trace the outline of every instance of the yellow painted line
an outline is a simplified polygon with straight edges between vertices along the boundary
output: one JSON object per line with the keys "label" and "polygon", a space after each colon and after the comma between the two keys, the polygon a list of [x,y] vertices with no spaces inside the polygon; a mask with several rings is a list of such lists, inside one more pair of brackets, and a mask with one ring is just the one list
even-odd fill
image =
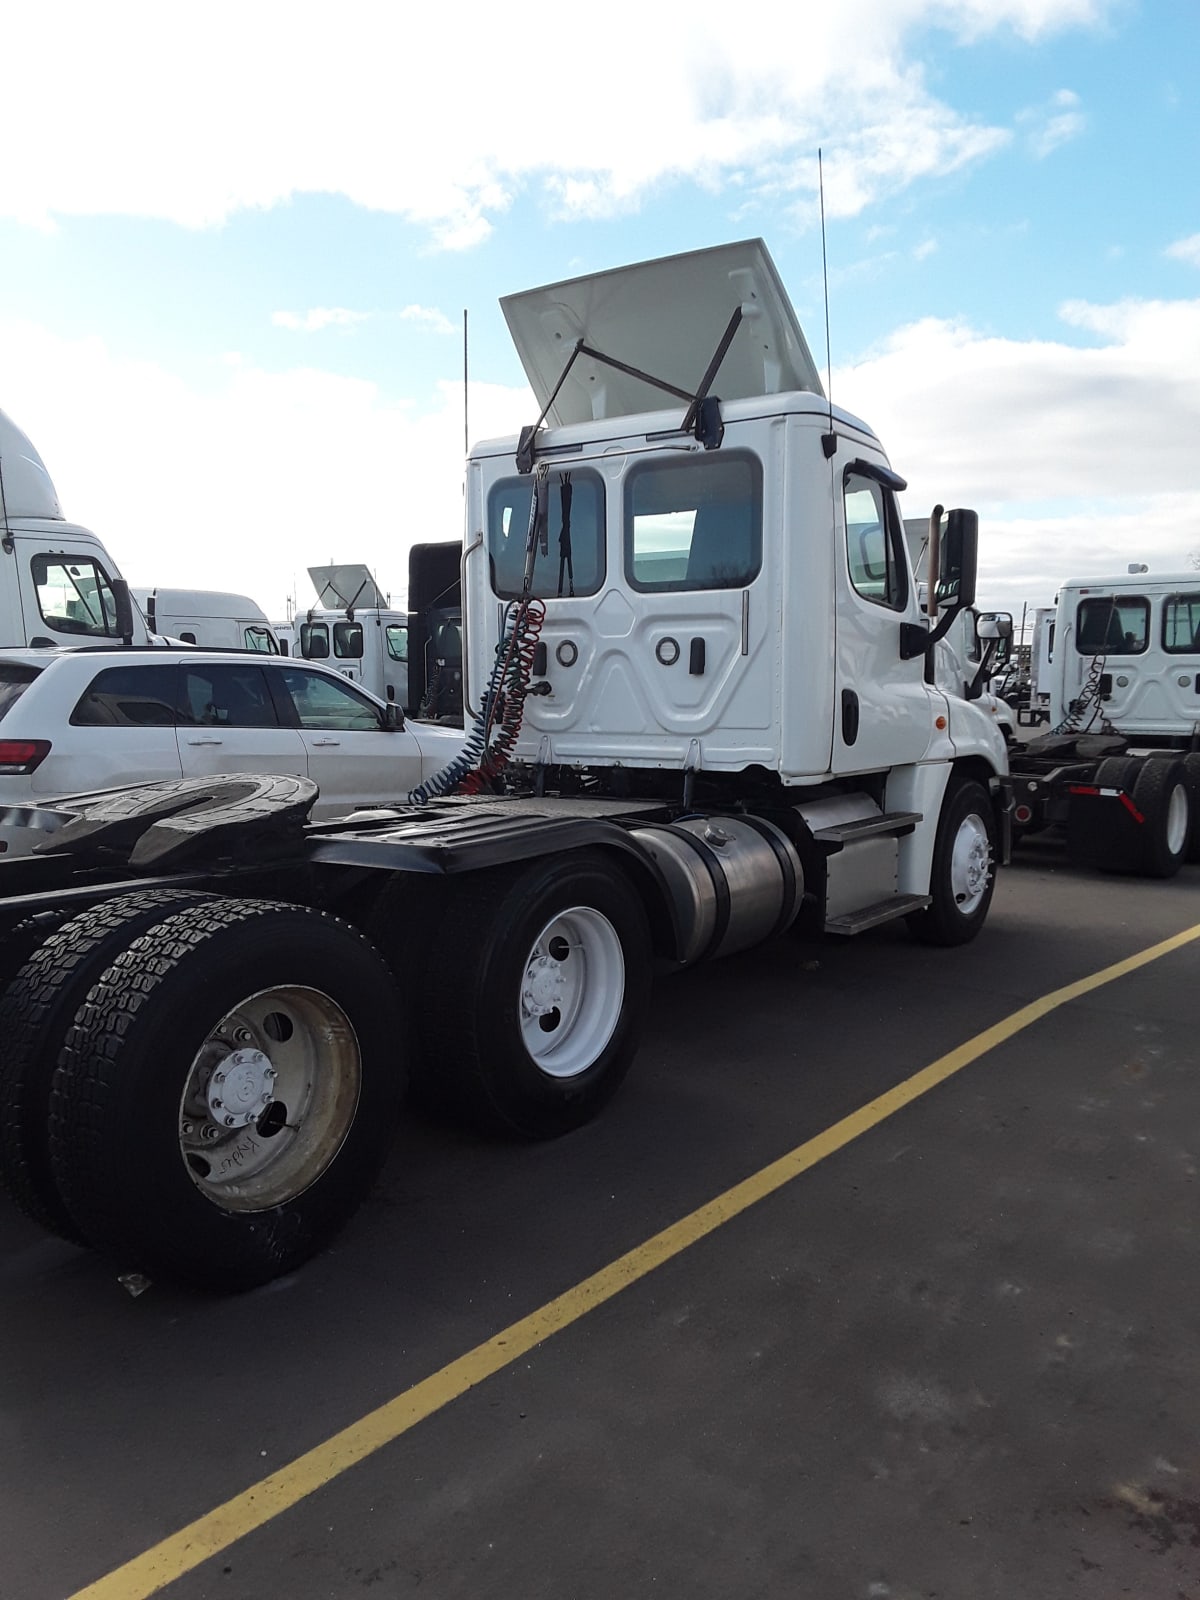
{"label": "yellow painted line", "polygon": [[1200,924],[1031,1002],[654,1236],[546,1304],[262,1480],[72,1596],[69,1600],[143,1600],[275,1518],[473,1388],[840,1149],[1053,1011],[1199,939]]}

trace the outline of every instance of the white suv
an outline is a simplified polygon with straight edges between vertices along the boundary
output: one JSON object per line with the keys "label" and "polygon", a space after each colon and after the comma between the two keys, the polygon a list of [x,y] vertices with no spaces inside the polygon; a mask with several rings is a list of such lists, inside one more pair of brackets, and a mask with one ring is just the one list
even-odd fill
{"label": "white suv", "polygon": [[321,789],[312,816],[318,820],[339,816],[359,807],[394,803],[461,753],[463,731],[413,721],[329,669],[284,657],[189,649],[120,648],[0,651],[0,854],[26,854],[38,837],[27,808],[69,795],[151,781],[242,772],[287,773],[310,777]]}

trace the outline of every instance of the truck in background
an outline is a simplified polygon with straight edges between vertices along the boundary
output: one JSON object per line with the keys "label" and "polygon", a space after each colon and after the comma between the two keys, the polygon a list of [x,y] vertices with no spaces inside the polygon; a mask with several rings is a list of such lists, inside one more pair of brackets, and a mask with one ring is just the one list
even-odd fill
{"label": "truck in background", "polygon": [[[599,1113],[631,1067],[651,1002],[651,973],[746,951],[799,925],[849,938],[901,918],[918,941],[961,946],[985,926],[998,864],[1007,859],[1011,803],[1005,742],[990,715],[937,681],[936,648],[974,597],[979,528],[970,510],[933,516],[929,591],[922,607],[895,498],[904,485],[868,424],[829,403],[790,303],[762,241],[754,240],[551,285],[501,302],[543,414],[517,437],[479,443],[470,453],[461,566],[468,730],[464,753],[399,807],[305,827],[314,789],[302,779],[238,777],[100,797],[55,836],[53,853],[0,866],[1,957],[11,976],[0,1009],[8,1050],[0,1062],[0,1174],[28,1215],[145,1273],[223,1289],[245,1288],[291,1270],[331,1238],[364,1197],[389,1148],[407,1071],[422,1094],[473,1122],[531,1139],[561,1135]],[[436,610],[438,575],[429,562],[409,607]]]}
{"label": "truck in background", "polygon": [[1053,618],[1044,622],[1035,662],[1037,693],[1043,693],[1051,729],[1012,752],[1018,836],[1053,828],[1063,833],[1071,857],[1107,870],[1170,878],[1187,859],[1200,859],[1200,579],[1195,572],[1152,577],[1137,572],[1110,578],[1075,579],[1061,585]]}
{"label": "truck in background", "polygon": [[274,628],[261,608],[250,597],[230,592],[157,587],[147,588],[134,587],[131,592],[143,614],[150,632],[203,648],[247,649],[272,654],[280,654],[280,642]]}
{"label": "truck in background", "polygon": [[295,654],[335,666],[341,673],[383,699],[399,704],[406,714],[430,720],[461,724],[463,715],[460,568],[462,547],[459,541],[413,545],[409,554],[409,594],[422,596],[416,610],[392,608],[365,564],[347,564],[308,568],[319,604],[295,619]]}
{"label": "truck in background", "polygon": [[[136,608],[120,618],[117,594],[123,581],[116,564],[94,532],[64,520],[57,492],[37,450],[19,427],[0,411],[0,647],[52,647],[125,642],[140,646],[152,642],[150,630]],[[122,633],[122,619],[128,625],[128,633]]]}

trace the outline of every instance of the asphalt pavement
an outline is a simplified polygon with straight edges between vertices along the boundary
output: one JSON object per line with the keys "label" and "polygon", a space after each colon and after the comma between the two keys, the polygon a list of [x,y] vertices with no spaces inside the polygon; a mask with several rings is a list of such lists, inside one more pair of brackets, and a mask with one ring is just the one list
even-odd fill
{"label": "asphalt pavement", "polygon": [[1046,845],[1003,874],[986,930],[963,951],[926,950],[893,926],[848,942],[780,943],[659,983],[648,1038],[621,1093],[597,1123],[546,1146],[496,1143],[412,1117],[373,1197],[334,1248],[289,1279],[242,1297],[201,1297],[154,1284],[134,1298],[102,1260],[47,1237],[0,1201],[0,1587],[1,1600],[134,1600],[160,1590],[172,1600],[310,1600],[368,1594],[454,1600],[597,1600],[653,1594],[690,1600],[1064,1600],[1200,1600],[1200,1320],[1197,1162],[1200,1157],[1200,943],[1186,942],[1038,1011],[1029,1005],[1200,924],[1200,866],[1165,884],[1090,875]]}

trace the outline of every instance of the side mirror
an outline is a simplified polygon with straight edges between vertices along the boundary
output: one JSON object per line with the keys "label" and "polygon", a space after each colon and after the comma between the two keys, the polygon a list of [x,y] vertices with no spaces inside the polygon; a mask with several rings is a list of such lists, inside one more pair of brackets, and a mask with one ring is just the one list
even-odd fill
{"label": "side mirror", "polygon": [[117,631],[126,646],[132,646],[134,632],[133,605],[128,583],[123,579],[114,579],[111,583],[115,609],[115,622]]}
{"label": "side mirror", "polygon": [[953,509],[947,515],[946,527],[941,538],[937,596],[938,603],[960,608],[972,605],[976,594],[978,555],[978,516],[973,510]]}
{"label": "side mirror", "polygon": [[1006,613],[981,613],[977,619],[976,634],[979,641],[1010,639],[1013,633],[1013,620],[1011,615]]}
{"label": "side mirror", "polygon": [[390,701],[385,705],[383,723],[386,731],[395,731],[404,726],[404,719],[402,710],[395,701]]}

